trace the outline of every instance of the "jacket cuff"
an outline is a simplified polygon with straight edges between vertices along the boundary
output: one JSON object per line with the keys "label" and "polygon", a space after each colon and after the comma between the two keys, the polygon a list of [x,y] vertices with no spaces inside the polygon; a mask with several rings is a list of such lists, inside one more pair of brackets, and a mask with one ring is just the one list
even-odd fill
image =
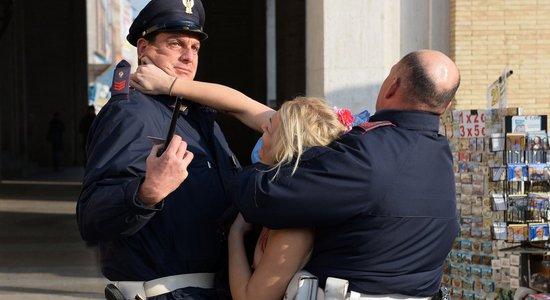
{"label": "jacket cuff", "polygon": [[145,177],[139,176],[128,183],[126,190],[126,202],[128,206],[132,210],[137,214],[141,214],[143,215],[162,210],[164,205],[164,199],[158,203],[153,206],[148,206],[142,203],[138,196],[139,188]]}

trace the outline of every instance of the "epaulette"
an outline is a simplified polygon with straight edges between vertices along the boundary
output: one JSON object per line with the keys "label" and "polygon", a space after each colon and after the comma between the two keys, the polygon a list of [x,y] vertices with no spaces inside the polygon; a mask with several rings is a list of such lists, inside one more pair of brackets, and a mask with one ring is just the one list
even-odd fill
{"label": "epaulette", "polygon": [[360,127],[362,129],[363,133],[364,134],[375,129],[380,127],[389,126],[396,127],[396,125],[389,121],[378,121],[374,122],[368,122],[357,125],[356,127]]}
{"label": "epaulette", "polygon": [[111,97],[115,97],[119,99],[128,99],[129,91],[129,80],[131,69],[131,65],[125,60],[121,60],[117,65],[114,71],[112,84],[111,89]]}

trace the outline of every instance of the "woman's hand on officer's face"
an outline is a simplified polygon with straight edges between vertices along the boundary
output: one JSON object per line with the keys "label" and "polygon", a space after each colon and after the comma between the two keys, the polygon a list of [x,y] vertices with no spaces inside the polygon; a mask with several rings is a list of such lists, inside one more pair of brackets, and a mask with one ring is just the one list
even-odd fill
{"label": "woman's hand on officer's face", "polygon": [[130,79],[130,86],[143,93],[148,94],[157,95],[161,94],[168,95],[170,92],[170,88],[176,77],[170,75],[166,73],[152,62],[148,57],[144,56],[141,60],[142,64],[138,66],[135,73],[131,74]]}

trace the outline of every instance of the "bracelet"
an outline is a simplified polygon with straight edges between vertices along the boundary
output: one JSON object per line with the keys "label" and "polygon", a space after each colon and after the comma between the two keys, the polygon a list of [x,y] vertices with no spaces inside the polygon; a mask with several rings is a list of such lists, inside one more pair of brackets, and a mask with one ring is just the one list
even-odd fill
{"label": "bracelet", "polygon": [[169,96],[172,96],[172,90],[175,83],[178,78],[179,77],[175,77],[169,88]]}

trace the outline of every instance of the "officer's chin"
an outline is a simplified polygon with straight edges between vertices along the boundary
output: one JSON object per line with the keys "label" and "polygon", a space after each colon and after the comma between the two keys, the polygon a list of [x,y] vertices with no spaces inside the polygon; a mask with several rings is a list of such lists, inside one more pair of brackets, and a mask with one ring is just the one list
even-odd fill
{"label": "officer's chin", "polygon": [[175,76],[177,76],[179,78],[186,80],[193,80],[195,75],[195,73],[189,71],[181,70],[175,70]]}

